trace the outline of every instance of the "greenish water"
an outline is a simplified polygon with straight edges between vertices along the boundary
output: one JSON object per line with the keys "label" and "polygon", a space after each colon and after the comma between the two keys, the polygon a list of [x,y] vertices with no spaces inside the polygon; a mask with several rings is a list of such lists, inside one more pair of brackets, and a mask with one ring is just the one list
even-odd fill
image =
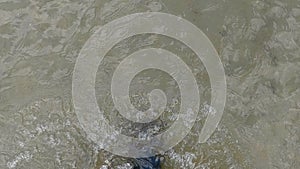
{"label": "greenish water", "polygon": [[[142,48],[153,47],[165,48],[177,54],[192,68],[201,92],[201,113],[191,132],[184,140],[164,155],[163,168],[191,168],[200,169],[204,168],[295,169],[300,167],[300,0],[180,0],[105,0],[88,1],[72,0],[22,0],[10,1],[0,0],[0,168],[22,169],[55,168],[85,168],[89,169],[120,168],[131,168],[126,164],[127,159],[115,156],[101,149],[87,138],[76,117],[72,102],[72,72],[80,50],[90,36],[103,25],[119,17],[138,12],[155,11],[166,12],[185,18],[200,28],[209,38],[217,50],[226,72],[227,86],[227,100],[223,117],[216,131],[205,144],[197,144],[198,138],[210,97],[209,77],[203,65],[188,48],[181,43],[169,38],[156,35],[141,35],[127,39],[115,46],[106,56],[97,73],[96,88],[98,103],[105,113],[111,124],[131,136],[138,137],[137,131],[146,127],[142,125],[134,125],[120,117],[113,107],[109,92],[110,78],[116,66],[127,54]],[[174,120],[173,115],[179,107],[179,92],[177,86],[167,74],[150,71],[139,74],[132,82],[131,93],[133,104],[143,110],[149,106],[145,93],[158,86],[169,92],[169,109],[151,126],[159,126],[158,132],[163,132]]]}

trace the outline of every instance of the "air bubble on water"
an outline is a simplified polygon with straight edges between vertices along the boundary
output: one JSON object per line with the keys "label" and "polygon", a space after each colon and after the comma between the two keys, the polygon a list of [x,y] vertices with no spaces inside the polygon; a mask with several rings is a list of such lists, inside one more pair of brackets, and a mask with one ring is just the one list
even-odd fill
{"label": "air bubble on water", "polygon": [[207,116],[210,114],[215,115],[216,113],[215,107],[214,109],[211,105],[205,104],[202,110],[202,111],[206,117]]}
{"label": "air bubble on water", "polygon": [[20,147],[24,147],[25,146],[24,142],[18,141],[20,142],[18,142]]}
{"label": "air bubble on water", "polygon": [[26,152],[23,152],[17,155],[13,161],[7,162],[7,167],[10,168],[15,168],[19,162],[21,162],[23,160],[28,161],[33,157],[32,154],[31,155],[29,151],[24,151]]}
{"label": "air bubble on water", "polygon": [[162,10],[162,4],[159,2],[151,2],[147,5],[148,9],[149,7],[152,12],[157,12]]}
{"label": "air bubble on water", "polygon": [[173,113],[169,116],[168,115],[168,119],[172,121],[175,121],[177,119],[177,115]]}
{"label": "air bubble on water", "polygon": [[150,140],[151,136],[150,138],[150,134],[147,130],[146,132],[139,132],[138,137],[139,140]]}
{"label": "air bubble on water", "polygon": [[102,169],[107,169],[110,168],[106,165],[103,165],[99,168]]}
{"label": "air bubble on water", "polygon": [[115,167],[118,169],[132,169],[133,166],[129,163],[124,163],[126,164],[123,164],[119,166]]}
{"label": "air bubble on water", "polygon": [[186,112],[185,114],[179,114],[179,115],[183,121],[184,125],[185,126],[189,126],[191,122],[195,120],[194,113],[192,109],[190,107]]}
{"label": "air bubble on water", "polygon": [[171,160],[175,162],[179,169],[180,168],[193,168],[195,167],[195,163],[192,161],[197,157],[194,153],[188,152],[183,153],[185,154],[181,153],[183,154],[180,153],[180,154],[176,152],[173,149],[168,152],[167,153],[167,154]]}

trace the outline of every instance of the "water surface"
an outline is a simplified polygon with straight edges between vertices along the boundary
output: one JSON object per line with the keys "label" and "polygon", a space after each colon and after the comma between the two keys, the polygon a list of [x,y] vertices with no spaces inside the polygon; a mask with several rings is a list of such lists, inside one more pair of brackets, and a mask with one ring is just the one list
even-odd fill
{"label": "water surface", "polygon": [[[127,159],[115,156],[101,149],[87,138],[77,119],[73,108],[71,92],[72,84],[72,71],[80,50],[90,36],[103,25],[119,17],[137,12],[156,11],[170,13],[188,20],[200,28],[209,38],[217,50],[225,69],[228,88],[226,105],[222,120],[217,129],[206,144],[197,144],[199,133],[209,104],[210,94],[209,78],[203,65],[186,46],[176,40],[155,35],[141,35],[124,40],[114,47],[107,55],[99,68],[96,81],[96,87],[98,103],[105,111],[110,123],[118,128],[123,127],[122,132],[135,137],[140,137],[138,131],[146,126],[132,124],[121,117],[113,108],[109,93],[109,79],[120,60],[132,52],[142,48],[153,47],[161,47],[178,54],[192,68],[201,92],[201,113],[190,134],[179,144],[164,155],[165,161],[162,168],[225,168],[254,168],[263,169],[272,168],[285,169],[300,168],[300,6],[300,0],[184,0],[98,0],[94,1],[66,0],[18,0],[10,1],[0,0],[0,130],[1,134],[0,145],[0,168],[20,169],[57,168],[73,168],[102,169],[110,167],[117,168],[130,168]],[[138,75],[132,82],[131,90],[132,102],[142,110],[150,106],[145,94],[158,86],[169,92],[168,109],[163,116],[148,128],[158,127],[157,132],[163,132],[172,122],[180,101],[178,88],[170,76],[162,72],[146,71]]]}

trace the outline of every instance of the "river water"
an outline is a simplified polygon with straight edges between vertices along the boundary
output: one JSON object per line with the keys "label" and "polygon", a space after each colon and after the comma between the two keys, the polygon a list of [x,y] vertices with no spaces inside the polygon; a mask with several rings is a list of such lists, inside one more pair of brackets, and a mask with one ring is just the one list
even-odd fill
{"label": "river water", "polygon": [[[72,101],[72,72],[81,48],[97,29],[113,20],[126,15],[139,12],[164,12],[185,18],[201,29],[208,37],[216,48],[224,67],[227,81],[227,99],[224,113],[218,128],[206,143],[198,144],[198,137],[210,100],[210,89],[209,78],[204,66],[185,45],[173,39],[152,34],[140,35],[122,41],[109,52],[98,69],[96,83],[97,100],[111,124],[134,137],[141,137],[136,131],[146,127],[142,125],[136,125],[134,131],[129,128],[135,125],[122,119],[113,107],[109,92],[109,79],[121,57],[141,48],[154,47],[163,47],[179,55],[193,68],[193,72],[200,86],[201,100],[201,112],[191,132],[177,145],[163,155],[164,160],[163,168],[170,169],[182,168],[186,169],[219,168],[296,169],[300,168],[300,0],[126,0],[92,0],[88,1],[70,0],[0,0],[0,161],[0,168],[6,169],[73,168],[83,169],[130,168],[129,159],[116,156],[104,150],[87,138],[77,119]],[[170,92],[168,102],[169,108],[161,118],[151,125],[156,127],[158,132],[163,132],[173,121],[180,102],[178,87],[171,77],[163,72],[148,71],[140,73],[132,82],[131,89],[132,103],[141,109],[146,109],[149,104],[144,93],[158,87]]]}

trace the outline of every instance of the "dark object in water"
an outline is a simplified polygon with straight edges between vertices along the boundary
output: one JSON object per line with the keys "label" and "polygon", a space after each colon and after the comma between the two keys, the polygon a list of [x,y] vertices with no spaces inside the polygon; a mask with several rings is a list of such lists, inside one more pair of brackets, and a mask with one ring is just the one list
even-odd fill
{"label": "dark object in water", "polygon": [[152,157],[144,158],[140,158],[134,159],[134,168],[132,169],[161,169],[161,160],[160,156],[154,156]]}

